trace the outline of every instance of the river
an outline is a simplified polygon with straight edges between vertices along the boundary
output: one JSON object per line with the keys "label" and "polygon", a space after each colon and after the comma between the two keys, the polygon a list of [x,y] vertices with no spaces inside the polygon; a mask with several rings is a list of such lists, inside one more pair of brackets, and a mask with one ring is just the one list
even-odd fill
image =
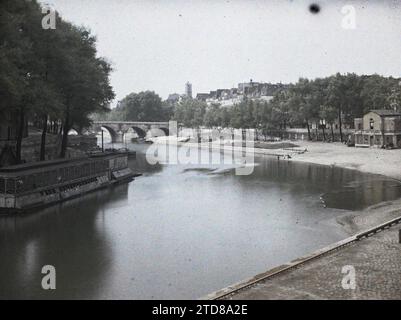
{"label": "river", "polygon": [[[345,169],[286,161],[265,157],[257,158],[253,174],[245,176],[235,175],[233,170],[223,170],[217,165],[199,167],[188,165],[148,165],[143,153],[148,146],[130,144],[130,148],[138,150],[138,157],[129,164],[143,175],[131,183],[100,191],[29,214],[0,216],[0,298],[83,299],[184,299],[197,298],[315,250],[347,236],[335,218],[352,210],[360,209],[375,203],[400,197],[401,192],[399,183],[376,176]],[[41,290],[42,265],[52,265],[56,267],[57,283],[56,290]]]}

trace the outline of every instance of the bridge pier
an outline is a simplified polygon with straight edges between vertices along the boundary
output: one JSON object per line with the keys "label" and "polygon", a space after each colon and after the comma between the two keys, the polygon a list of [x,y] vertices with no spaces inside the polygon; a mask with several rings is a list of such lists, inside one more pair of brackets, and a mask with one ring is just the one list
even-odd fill
{"label": "bridge pier", "polygon": [[112,142],[115,143],[123,143],[124,141],[124,133],[122,132],[117,132],[112,138]]}

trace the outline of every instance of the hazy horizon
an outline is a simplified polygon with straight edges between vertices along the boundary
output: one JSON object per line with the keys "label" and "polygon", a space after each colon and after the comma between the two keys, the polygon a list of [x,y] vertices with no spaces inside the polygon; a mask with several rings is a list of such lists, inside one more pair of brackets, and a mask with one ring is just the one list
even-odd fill
{"label": "hazy horizon", "polygon": [[[184,93],[185,82],[190,81],[193,86],[193,94],[224,88],[236,87],[239,82],[245,82],[251,79],[256,82],[288,83],[297,81],[299,77],[313,78],[328,76],[337,73],[378,74],[399,77],[401,73],[400,59],[401,53],[401,20],[401,5],[395,1],[330,1],[316,1],[322,10],[316,14],[310,13],[309,6],[314,1],[195,1],[173,0],[169,1],[89,0],[49,0],[40,2],[47,3],[57,10],[64,19],[78,25],[88,27],[97,38],[98,54],[111,62],[114,69],[110,80],[117,96],[112,107],[127,94],[147,90],[155,91],[164,99],[171,93]],[[343,6],[350,4],[355,7],[355,29],[344,29],[342,24],[345,14],[341,12]]]}

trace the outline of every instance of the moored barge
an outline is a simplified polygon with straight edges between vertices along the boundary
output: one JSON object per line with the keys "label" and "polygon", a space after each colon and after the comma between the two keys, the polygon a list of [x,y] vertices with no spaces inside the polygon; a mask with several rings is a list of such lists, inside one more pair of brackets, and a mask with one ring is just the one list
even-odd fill
{"label": "moored barge", "polygon": [[135,175],[128,166],[128,153],[116,152],[114,153],[104,153],[83,158],[63,160],[52,160],[11,166],[0,168],[0,213],[15,212],[22,212],[83,195],[84,194],[102,188],[111,186],[118,183],[128,182],[134,179]]}

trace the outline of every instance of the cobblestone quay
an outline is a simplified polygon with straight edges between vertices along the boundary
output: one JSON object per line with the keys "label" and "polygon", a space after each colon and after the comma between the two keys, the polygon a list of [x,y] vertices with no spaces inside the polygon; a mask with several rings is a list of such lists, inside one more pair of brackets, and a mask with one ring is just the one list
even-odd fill
{"label": "cobblestone quay", "polygon": [[[401,244],[399,244],[399,231],[401,224],[396,225],[343,247],[337,250],[302,264],[298,268],[293,268],[234,292],[223,297],[223,299],[401,299]],[[344,278],[350,275],[345,266],[353,266],[355,270],[355,289],[344,289],[342,283]]]}

